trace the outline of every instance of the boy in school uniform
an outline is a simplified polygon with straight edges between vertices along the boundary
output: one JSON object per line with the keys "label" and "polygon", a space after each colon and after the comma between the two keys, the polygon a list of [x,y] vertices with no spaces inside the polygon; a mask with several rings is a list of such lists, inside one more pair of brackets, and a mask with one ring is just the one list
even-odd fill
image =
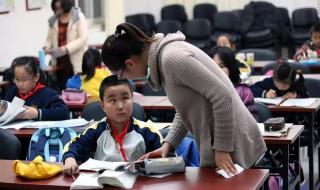
{"label": "boy in school uniform", "polygon": [[91,126],[82,134],[70,141],[65,147],[65,152],[62,159],[64,162],[64,173],[68,175],[73,175],[79,172],[77,162],[83,162],[87,160],[89,156],[89,154],[93,152],[93,158],[98,160],[111,161],[134,161],[138,159],[143,155],[160,147],[161,147],[160,139],[161,139],[159,131],[155,131],[145,127],[143,128],[139,126],[137,120],[131,117],[133,106],[133,93],[127,80],[121,80],[115,75],[111,75],[103,80],[100,86],[99,93],[102,107],[105,112],[107,117],[103,119],[98,123]]}
{"label": "boy in school uniform", "polygon": [[298,61],[312,58],[320,58],[320,24],[316,24],[312,26],[310,31],[311,35],[311,40],[308,41],[301,46],[294,56],[294,59]]}

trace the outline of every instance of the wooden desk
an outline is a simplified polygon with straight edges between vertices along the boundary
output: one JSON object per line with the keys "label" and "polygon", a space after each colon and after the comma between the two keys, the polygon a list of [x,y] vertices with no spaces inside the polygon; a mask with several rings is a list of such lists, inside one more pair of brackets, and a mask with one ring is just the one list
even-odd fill
{"label": "wooden desk", "polygon": [[[304,127],[303,125],[294,125],[290,127],[290,128],[287,135],[282,137],[264,137],[264,139],[268,148],[268,151],[276,149],[276,150],[280,150],[283,154],[282,156],[282,160],[278,167],[257,167],[259,168],[270,169],[271,174],[272,173],[279,173],[280,175],[283,179],[283,189],[287,190],[290,189],[299,189],[300,185],[300,169],[299,167],[297,175],[295,178],[290,184],[289,181],[289,164],[291,160],[291,162],[294,160],[300,163],[300,155],[299,151],[300,145],[300,136],[303,131]],[[289,152],[292,146],[294,151],[291,158]]]}
{"label": "wooden desk", "polygon": [[[194,190],[199,189],[203,190],[212,189],[234,190],[236,186],[238,190],[256,190],[262,188],[269,175],[269,171],[265,169],[249,169],[238,175],[230,179],[225,179],[217,175],[212,168],[194,168],[188,167],[185,174],[176,174],[160,179],[143,177],[139,176],[133,188],[133,189],[154,190],[166,189],[167,190]],[[2,170],[2,176],[0,179],[0,187],[3,188],[42,190],[69,190],[73,180],[71,177],[66,177],[61,174],[53,178],[44,180],[28,180],[18,177],[16,177],[12,170],[12,160],[0,160],[0,167]],[[112,189],[107,187],[103,189]],[[119,188],[111,188],[115,190]]]}
{"label": "wooden desk", "polygon": [[145,110],[149,110],[153,109],[153,105],[154,106],[158,103],[165,100],[166,99],[168,98],[165,96],[134,96],[133,99],[133,101],[137,103],[142,106]]}
{"label": "wooden desk", "polygon": [[[314,152],[317,151],[318,153],[318,158],[320,158],[320,154],[319,143],[315,144],[314,139],[314,123],[318,110],[319,112],[320,106],[320,99],[318,99],[315,103],[310,106],[306,108],[299,107],[295,107],[273,106],[268,106],[271,110],[272,114],[276,116],[280,116],[297,115],[297,114],[306,116],[308,122],[305,127],[308,128],[308,139],[307,137],[308,144],[309,166],[309,188],[310,190],[316,188],[314,187],[319,185],[319,182],[320,176],[318,176],[318,180],[315,180],[314,175]],[[318,164],[318,168],[320,169],[320,164]]]}

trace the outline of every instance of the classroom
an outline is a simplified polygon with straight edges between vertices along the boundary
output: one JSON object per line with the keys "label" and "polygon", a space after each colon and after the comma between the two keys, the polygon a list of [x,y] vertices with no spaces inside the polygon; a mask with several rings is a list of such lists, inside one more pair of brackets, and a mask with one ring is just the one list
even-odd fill
{"label": "classroom", "polygon": [[0,53],[0,166],[1,170],[0,189],[39,189],[43,190],[88,189],[128,189],[207,190],[212,189],[235,190],[313,190],[320,188],[320,0],[151,0],[0,0]]}

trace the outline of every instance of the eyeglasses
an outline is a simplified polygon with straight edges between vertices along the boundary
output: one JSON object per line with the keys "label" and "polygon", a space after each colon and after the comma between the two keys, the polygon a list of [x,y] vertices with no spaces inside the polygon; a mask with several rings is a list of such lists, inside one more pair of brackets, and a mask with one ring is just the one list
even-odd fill
{"label": "eyeglasses", "polygon": [[32,80],[32,78],[26,79],[19,79],[15,78],[13,79],[14,83],[19,84],[20,83],[24,84]]}

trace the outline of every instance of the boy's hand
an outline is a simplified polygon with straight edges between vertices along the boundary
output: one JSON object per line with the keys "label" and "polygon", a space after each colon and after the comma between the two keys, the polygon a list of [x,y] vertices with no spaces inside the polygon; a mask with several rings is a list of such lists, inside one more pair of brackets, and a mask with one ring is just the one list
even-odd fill
{"label": "boy's hand", "polygon": [[222,169],[226,171],[226,173],[230,176],[236,175],[237,173],[237,171],[232,160],[229,152],[226,152],[215,150],[215,162],[218,168],[218,169]]}
{"label": "boy's hand", "polygon": [[70,157],[66,159],[63,167],[63,173],[66,175],[74,175],[79,173],[79,169],[75,159],[72,157]]}
{"label": "boy's hand", "polygon": [[271,89],[266,93],[265,97],[268,98],[276,98],[276,94],[275,90]]}
{"label": "boy's hand", "polygon": [[150,158],[156,158],[163,157],[161,158],[167,157],[167,156],[172,148],[172,147],[169,143],[165,142],[161,147],[153,151],[146,154],[139,158],[139,160],[142,160]]}
{"label": "boy's hand", "polygon": [[17,119],[25,119],[29,120],[38,118],[38,110],[36,108],[28,106],[23,106],[27,109],[24,112],[20,113],[17,117]]}
{"label": "boy's hand", "polygon": [[297,98],[297,93],[295,92],[290,92],[286,93],[284,96],[283,94],[283,99],[286,99]]}

